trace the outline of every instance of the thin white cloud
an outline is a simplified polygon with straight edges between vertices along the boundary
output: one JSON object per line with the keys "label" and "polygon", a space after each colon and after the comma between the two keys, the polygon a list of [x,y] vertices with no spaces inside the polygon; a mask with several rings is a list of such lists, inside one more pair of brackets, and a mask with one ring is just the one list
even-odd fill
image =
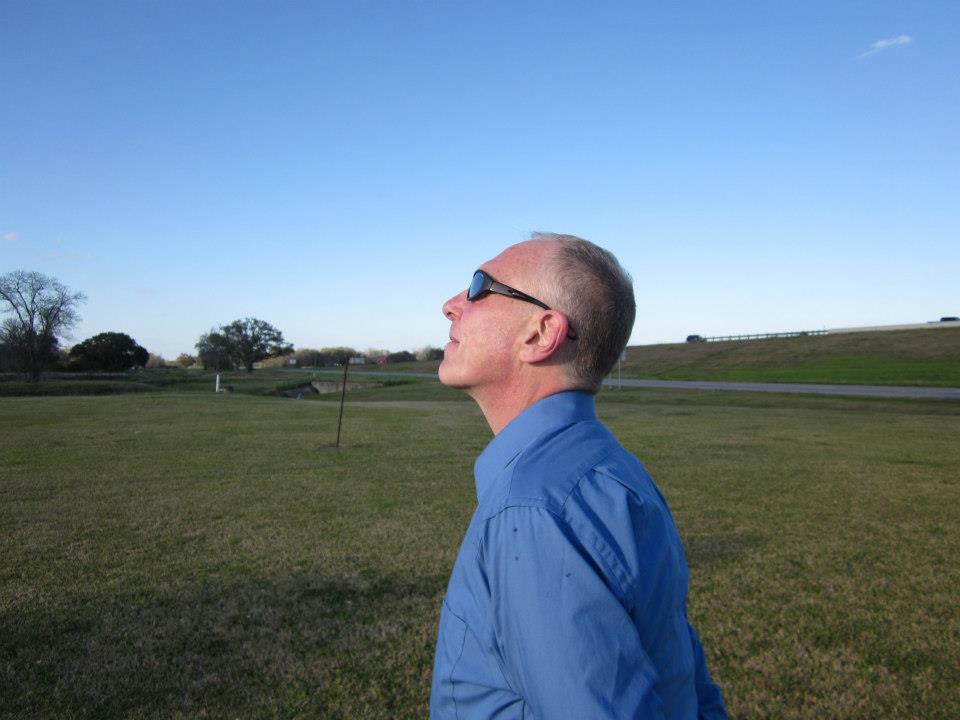
{"label": "thin white cloud", "polygon": [[862,58],[868,57],[887,49],[893,47],[910,44],[914,40],[908,35],[902,34],[895,37],[878,40],[871,45],[871,48],[857,57]]}
{"label": "thin white cloud", "polygon": [[8,232],[2,235],[3,241],[10,242],[15,242],[18,238],[18,234],[14,232]]}

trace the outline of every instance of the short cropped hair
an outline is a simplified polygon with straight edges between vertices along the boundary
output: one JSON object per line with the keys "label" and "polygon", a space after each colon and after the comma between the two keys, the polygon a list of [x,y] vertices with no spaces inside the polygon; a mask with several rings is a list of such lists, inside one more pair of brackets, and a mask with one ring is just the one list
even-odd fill
{"label": "short cropped hair", "polygon": [[593,393],[599,392],[603,380],[611,371],[626,346],[633,328],[636,310],[632,278],[611,252],[579,237],[538,232],[532,235],[532,239],[559,242],[559,248],[552,261],[549,274],[545,281],[550,289],[549,295],[557,308],[566,314],[577,337],[571,368],[572,378],[577,388]]}

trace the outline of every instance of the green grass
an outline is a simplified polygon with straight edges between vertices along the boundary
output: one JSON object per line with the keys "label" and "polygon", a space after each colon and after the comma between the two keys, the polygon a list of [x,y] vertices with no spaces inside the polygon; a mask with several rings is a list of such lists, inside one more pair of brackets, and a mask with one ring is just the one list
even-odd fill
{"label": "green grass", "polygon": [[[26,382],[20,375],[10,374],[0,375],[0,397],[71,395],[97,395],[168,391],[209,394],[214,391],[216,372],[208,371],[173,369],[155,369],[121,373],[47,373],[41,382]],[[304,370],[264,369],[253,372],[233,371],[220,373],[220,387],[225,391],[258,396],[270,396],[307,385],[312,381],[340,383],[343,370],[335,369]],[[381,372],[375,374],[357,373],[348,375],[351,398],[354,393],[368,388],[391,387],[402,385],[438,385],[435,378],[422,378],[399,372]],[[423,397],[463,397],[450,391],[423,388]],[[341,399],[337,392],[317,395],[304,394],[302,399]]]}
{"label": "green grass", "polygon": [[[490,435],[475,405],[431,382],[364,389],[366,400],[346,405],[343,449],[333,450],[337,405],[249,395],[167,392],[136,395],[0,398],[0,718],[128,717],[226,717],[425,718],[438,608],[455,554],[473,507],[472,462]],[[947,401],[881,400],[637,390],[602,394],[599,415],[646,463],[670,502],[687,547],[691,571],[690,610],[734,718],[952,718],[960,716],[960,616],[956,613],[960,542],[960,404]]]}
{"label": "green grass", "polygon": [[686,343],[630,347],[622,367],[623,377],[654,379],[902,385],[960,386],[960,328],[856,333],[734,342]]}
{"label": "green grass", "polygon": [[[717,343],[686,343],[629,347],[621,371],[625,378],[688,380],[960,387],[960,328],[858,333]],[[90,395],[166,391],[208,393],[213,389],[215,372],[170,368],[109,374],[50,373],[42,383],[27,383],[14,374],[0,375],[0,397],[47,395]],[[375,388],[402,382],[411,384],[391,396],[401,398],[446,399],[460,396],[439,386],[435,380],[439,361],[420,361],[404,363],[350,367],[349,381],[370,387],[359,391],[358,399],[380,397]],[[339,381],[343,370],[336,368],[268,368],[249,373],[239,371],[221,372],[221,385],[241,394],[268,395],[297,387],[313,380]],[[333,400],[333,393],[319,396],[304,395],[302,399]],[[416,377],[417,373],[434,376],[430,378]]]}

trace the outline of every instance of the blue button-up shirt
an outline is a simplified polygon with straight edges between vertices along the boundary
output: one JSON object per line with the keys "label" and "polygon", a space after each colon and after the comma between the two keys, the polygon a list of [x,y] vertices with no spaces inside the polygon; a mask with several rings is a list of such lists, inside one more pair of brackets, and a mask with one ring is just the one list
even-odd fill
{"label": "blue button-up shirt", "polygon": [[699,639],[686,619],[687,569],[682,544],[666,503],[642,465],[596,419],[592,396],[578,392],[565,392],[548,397],[526,409],[497,434],[474,464],[478,504],[457,557],[441,612],[431,695],[431,719],[484,719],[726,718],[721,693],[709,676]]}

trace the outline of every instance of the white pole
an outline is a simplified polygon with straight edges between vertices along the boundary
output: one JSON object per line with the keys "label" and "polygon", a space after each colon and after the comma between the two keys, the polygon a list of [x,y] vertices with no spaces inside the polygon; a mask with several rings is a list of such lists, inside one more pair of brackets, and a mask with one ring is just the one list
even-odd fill
{"label": "white pole", "polygon": [[220,390],[220,374],[218,373],[216,374],[215,383],[215,393],[218,393]]}

